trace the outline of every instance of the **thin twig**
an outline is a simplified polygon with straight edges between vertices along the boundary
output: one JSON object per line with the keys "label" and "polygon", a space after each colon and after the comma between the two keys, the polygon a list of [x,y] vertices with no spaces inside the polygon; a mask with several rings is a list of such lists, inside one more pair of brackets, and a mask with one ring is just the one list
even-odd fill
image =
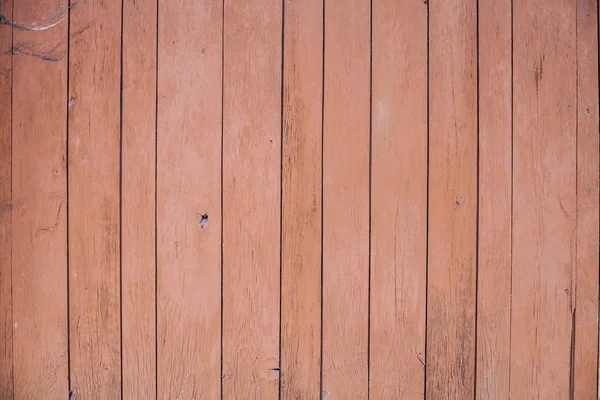
{"label": "thin twig", "polygon": [[[56,62],[62,60],[66,54],[66,47],[67,41],[65,40],[60,41],[50,48],[46,45],[49,41],[49,38],[40,43],[24,42],[16,43],[0,54],[14,54],[12,55],[20,54],[33,57],[50,62]],[[84,32],[90,27],[86,27],[76,32],[70,34],[71,39],[75,38]]]}
{"label": "thin twig", "polygon": [[59,24],[65,20],[65,17],[56,22],[48,25],[40,26],[35,26],[35,23],[30,26],[22,25],[6,19],[4,16],[0,15],[0,24],[4,24],[19,30],[36,31],[41,31],[49,29]]}
{"label": "thin twig", "polygon": [[9,50],[11,54],[21,54],[41,59],[42,60],[50,62],[56,62],[62,60],[66,54],[66,50],[56,50],[56,47],[47,51],[42,51],[36,50],[39,46],[33,44],[25,43],[21,43],[10,46],[10,50]]}
{"label": "thin twig", "polygon": [[[68,10],[73,8],[86,0],[76,0],[73,4],[62,7],[39,19],[28,25],[23,24],[12,21],[0,14],[0,24],[4,24],[16,29],[30,31],[43,31],[56,26],[66,20],[67,16],[65,14]],[[44,21],[49,21],[50,19],[52,22],[47,23]],[[44,25],[40,25],[40,23],[44,23]]]}

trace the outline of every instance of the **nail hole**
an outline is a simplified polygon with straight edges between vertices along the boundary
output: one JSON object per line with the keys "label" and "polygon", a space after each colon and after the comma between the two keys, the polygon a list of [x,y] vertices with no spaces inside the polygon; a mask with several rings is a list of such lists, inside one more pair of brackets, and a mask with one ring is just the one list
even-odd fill
{"label": "nail hole", "polygon": [[208,223],[208,215],[206,214],[202,214],[201,216],[200,214],[200,219],[199,223],[201,227],[201,229],[205,229],[207,227]]}

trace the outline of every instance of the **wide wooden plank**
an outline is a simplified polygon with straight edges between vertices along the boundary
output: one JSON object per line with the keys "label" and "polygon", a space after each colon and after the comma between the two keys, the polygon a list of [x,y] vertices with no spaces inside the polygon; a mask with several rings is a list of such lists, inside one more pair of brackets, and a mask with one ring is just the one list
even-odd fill
{"label": "wide wooden plank", "polygon": [[323,353],[322,390],[329,400],[346,399],[366,399],[368,395],[369,255],[369,222],[370,102],[370,2],[365,0],[352,0],[348,1],[332,0],[325,3],[324,131],[323,136]]}
{"label": "wide wooden plank", "polygon": [[[12,199],[13,204],[12,225],[12,247],[14,386],[16,399],[37,398],[42,393],[49,398],[68,398],[68,381],[67,304],[67,169],[66,149],[67,77],[67,62],[66,53],[68,33],[67,23],[63,22],[49,29],[40,31],[29,31],[18,29],[14,30],[12,137]],[[25,25],[55,23],[41,19],[67,5],[67,1],[23,0],[14,2],[14,20]],[[51,62],[47,57],[51,48],[55,49]],[[66,17],[66,10],[63,9],[60,19]]]}
{"label": "wide wooden plank", "polygon": [[76,398],[97,398],[116,399],[121,397],[120,255],[120,125],[121,1],[88,0],[71,9],[70,18],[68,137],[68,218],[70,337],[70,360],[71,390]]}
{"label": "wide wooden plank", "polygon": [[430,59],[429,64],[429,172],[428,273],[426,377],[426,395],[428,399],[470,399],[474,397],[475,372],[475,328],[477,177],[477,54],[476,3],[469,0],[450,0],[430,3],[429,32]]}
{"label": "wide wooden plank", "polygon": [[575,302],[572,277],[576,259],[576,162],[577,96],[576,39],[576,2],[566,2],[559,0],[515,0],[513,6],[514,23],[513,38],[514,47],[513,60],[514,77],[513,126],[513,234],[512,249],[513,255],[510,393],[513,398],[570,399],[570,371],[574,310]]}
{"label": "wide wooden plank", "polygon": [[181,0],[182,1],[159,3],[158,69],[157,219],[158,353],[158,398],[216,399],[220,396],[221,319],[221,168],[222,2],[213,0],[204,2]]}
{"label": "wide wooden plank", "polygon": [[240,2],[226,0],[224,12],[224,59],[223,174],[223,399],[263,398],[274,399],[278,398],[279,366],[280,295],[281,158],[282,2],[259,0]]}
{"label": "wide wooden plank", "polygon": [[599,190],[600,181],[598,165],[599,154],[598,51],[598,2],[591,0],[577,1],[577,105],[577,246],[577,252],[575,277],[574,332],[572,336],[574,343],[572,347],[572,387],[573,399],[597,398],[598,345],[599,243]]}
{"label": "wide wooden plank", "polygon": [[123,6],[122,93],[121,233],[122,325],[122,363],[123,399],[156,399],[156,323],[155,226],[156,95],[157,0],[125,1]]}
{"label": "wide wooden plank", "polygon": [[387,0],[373,3],[372,139],[371,241],[370,374],[370,399],[422,399],[424,394],[426,272],[427,206],[427,5],[417,1],[405,1]]}
{"label": "wide wooden plank", "polygon": [[510,332],[511,294],[512,148],[512,15],[511,0],[480,0],[479,5],[479,57],[479,162],[478,277],[477,361],[476,398],[486,400],[509,398]]}
{"label": "wide wooden plank", "polygon": [[[12,175],[11,164],[12,101],[11,97],[12,87],[12,57],[6,54],[0,56],[0,400],[12,400],[14,396],[13,383],[13,375],[12,338],[13,330],[12,307],[12,266],[11,262],[12,242],[12,212],[13,208],[11,190]],[[8,51],[12,45],[12,28],[7,25],[0,24],[0,51]],[[12,19],[12,1],[0,2],[0,15]]]}
{"label": "wide wooden plank", "polygon": [[319,399],[321,358],[321,294],[322,132],[323,36],[323,0],[311,0],[306,2],[288,2],[284,5],[283,118],[282,209],[281,344],[281,398],[286,399]]}

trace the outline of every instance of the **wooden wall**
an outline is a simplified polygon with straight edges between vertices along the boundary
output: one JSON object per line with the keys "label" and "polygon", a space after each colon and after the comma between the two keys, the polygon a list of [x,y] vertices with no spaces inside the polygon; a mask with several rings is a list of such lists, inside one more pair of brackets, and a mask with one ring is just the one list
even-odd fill
{"label": "wooden wall", "polygon": [[596,399],[598,394],[599,168],[598,4],[596,0],[173,0],[0,0],[0,400],[43,399],[373,399]]}

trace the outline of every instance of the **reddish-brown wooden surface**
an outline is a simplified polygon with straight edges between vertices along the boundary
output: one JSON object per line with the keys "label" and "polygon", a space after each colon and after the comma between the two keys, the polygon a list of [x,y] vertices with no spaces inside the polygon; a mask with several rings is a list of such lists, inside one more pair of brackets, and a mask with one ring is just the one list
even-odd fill
{"label": "reddish-brown wooden surface", "polygon": [[571,383],[573,399],[595,398],[598,394],[597,383],[598,343],[599,245],[599,192],[600,186],[598,149],[599,145],[598,50],[598,1],[587,0],[577,2],[577,104],[575,104],[577,116],[577,212],[576,219],[577,229],[574,289],[574,323],[572,337],[573,342],[571,357]]}
{"label": "reddish-brown wooden surface", "polygon": [[0,0],[0,400],[39,398],[308,399],[586,399],[598,396],[599,200],[598,9],[597,0],[365,1],[223,1],[92,0],[64,2]]}
{"label": "reddish-brown wooden surface", "polygon": [[424,392],[426,269],[427,207],[427,5],[416,1],[382,1],[373,3],[372,107],[371,228],[370,386],[370,399],[423,399]]}
{"label": "reddish-brown wooden surface", "polygon": [[369,279],[369,212],[370,90],[370,2],[365,0],[340,1],[334,0],[325,2],[324,120],[323,137],[323,337],[322,350],[323,358],[322,385],[323,395],[330,400],[345,399],[363,399],[368,397],[368,377]]}
{"label": "reddish-brown wooden surface", "polygon": [[[12,253],[13,361],[15,399],[37,398],[42,392],[47,398],[64,398],[68,396],[67,289],[67,194],[66,126],[67,60],[65,56],[68,35],[67,24],[62,22],[51,30],[37,31],[15,30],[13,38],[12,145]],[[28,25],[66,5],[66,2],[23,0],[14,3],[14,20]],[[49,62],[43,56],[55,57],[57,61]],[[56,49],[54,54],[46,53],[52,46]]]}
{"label": "reddish-brown wooden surface", "polygon": [[156,222],[155,217],[156,105],[156,72],[157,0],[123,2],[122,79],[121,204],[121,253],[122,337],[122,395],[124,400],[147,399],[156,398],[156,312],[155,237]]}
{"label": "reddish-brown wooden surface", "polygon": [[221,134],[222,3],[218,1],[201,2],[187,0],[159,4],[158,37],[158,134],[157,159],[158,344],[158,398],[202,399],[220,398],[221,320]]}
{"label": "reddish-brown wooden surface", "polygon": [[70,363],[71,392],[78,398],[97,398],[116,399],[121,397],[121,352],[120,289],[120,174],[121,152],[120,148],[121,20],[121,1],[84,1],[70,10],[70,26],[68,114],[68,238],[69,275]]}
{"label": "reddish-brown wooden surface", "polygon": [[426,366],[426,395],[428,399],[469,399],[474,397],[475,367],[476,245],[477,202],[477,59],[476,3],[468,0],[452,0],[430,3],[429,28],[429,177],[427,331]]}
{"label": "reddish-brown wooden surface", "polygon": [[279,389],[280,275],[281,196],[281,171],[282,3],[260,0],[244,2],[225,0],[224,8],[223,133],[223,268],[223,305],[222,382],[224,399],[264,398],[276,399]]}
{"label": "reddish-brown wooden surface", "polygon": [[286,2],[284,6],[284,28],[282,166],[282,217],[281,336],[281,395],[283,399],[319,399],[321,358],[321,293],[322,147],[323,9],[323,0],[312,0],[307,2]]}
{"label": "reddish-brown wooden surface", "polygon": [[511,0],[481,0],[479,4],[478,22],[480,27],[479,34],[479,168],[478,191],[479,204],[478,227],[478,293],[476,398],[484,400],[503,399],[509,398],[509,389],[511,293],[512,148],[512,38],[511,25],[512,15]]}
{"label": "reddish-brown wooden surface", "polygon": [[577,255],[576,244],[576,161],[577,127],[576,2],[516,0],[514,4],[513,59],[514,168],[513,173],[513,253],[510,391],[514,398],[547,398],[568,399],[571,390],[570,369],[575,301],[573,275]]}
{"label": "reddish-brown wooden surface", "polygon": [[[13,386],[13,355],[12,336],[13,332],[12,311],[12,266],[11,262],[12,246],[12,209],[11,181],[12,175],[11,166],[12,98],[12,56],[0,56],[0,400],[12,400],[14,395]],[[10,49],[12,45],[12,30],[9,26],[0,24],[0,49]],[[0,2],[0,14],[8,18],[12,18],[12,1]]]}

